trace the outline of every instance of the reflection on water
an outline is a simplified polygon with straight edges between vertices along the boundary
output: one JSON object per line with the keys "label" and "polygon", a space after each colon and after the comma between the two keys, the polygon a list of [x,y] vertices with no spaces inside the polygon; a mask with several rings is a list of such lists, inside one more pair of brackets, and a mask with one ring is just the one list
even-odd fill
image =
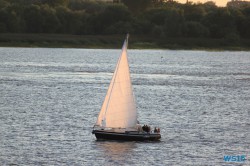
{"label": "reflection on water", "polygon": [[118,161],[122,161],[126,160],[127,156],[136,148],[136,142],[130,142],[112,141],[96,141],[96,145],[98,149],[100,149],[103,153],[104,157],[105,156],[111,160]]}

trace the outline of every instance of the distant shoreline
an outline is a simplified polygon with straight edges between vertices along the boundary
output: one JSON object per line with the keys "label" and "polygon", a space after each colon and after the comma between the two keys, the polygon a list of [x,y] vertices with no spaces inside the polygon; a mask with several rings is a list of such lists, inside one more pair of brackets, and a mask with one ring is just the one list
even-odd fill
{"label": "distant shoreline", "polygon": [[[126,35],[76,35],[54,34],[22,34],[4,33],[0,33],[0,47],[34,47],[57,48],[99,48],[112,49],[117,48],[118,50],[121,46]],[[215,50],[222,51],[226,50],[245,51],[250,51],[250,39],[240,39],[236,40],[232,39],[222,39],[200,38],[157,38],[149,36],[143,36],[131,35],[129,42],[129,49],[161,49],[184,50]]]}

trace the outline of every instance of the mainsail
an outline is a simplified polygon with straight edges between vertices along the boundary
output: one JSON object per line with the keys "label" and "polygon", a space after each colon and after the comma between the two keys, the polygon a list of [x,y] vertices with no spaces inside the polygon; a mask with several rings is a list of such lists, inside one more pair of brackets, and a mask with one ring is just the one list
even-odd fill
{"label": "mainsail", "polygon": [[128,35],[125,40],[122,48],[122,52],[120,56],[114,73],[110,84],[104,101],[96,123],[97,127],[98,126],[109,128],[128,128],[135,127],[137,123],[137,112],[133,92],[130,76],[129,67],[127,56]]}

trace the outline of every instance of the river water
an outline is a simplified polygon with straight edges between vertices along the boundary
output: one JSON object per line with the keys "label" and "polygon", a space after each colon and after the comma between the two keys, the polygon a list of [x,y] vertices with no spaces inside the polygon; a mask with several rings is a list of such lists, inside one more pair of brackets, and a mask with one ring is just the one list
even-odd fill
{"label": "river water", "polygon": [[[0,165],[82,165],[87,166],[98,165],[160,165],[250,165],[250,52],[226,52],[186,51],[154,50],[128,50],[134,92],[136,99],[140,122],[161,128],[162,139],[158,142],[133,142],[97,141],[91,131],[99,112],[121,50],[95,49],[8,48],[0,48]],[[224,162],[224,155],[246,155],[247,160],[240,162]]]}

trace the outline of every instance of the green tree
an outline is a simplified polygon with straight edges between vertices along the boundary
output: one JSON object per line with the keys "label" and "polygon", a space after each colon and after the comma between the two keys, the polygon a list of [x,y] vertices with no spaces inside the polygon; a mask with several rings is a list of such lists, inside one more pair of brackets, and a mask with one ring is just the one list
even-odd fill
{"label": "green tree", "polygon": [[167,38],[168,37],[181,37],[183,35],[182,31],[182,27],[184,24],[184,14],[183,10],[177,9],[172,9],[168,11],[168,15],[165,19],[164,24],[164,32]]}
{"label": "green tree", "polygon": [[204,8],[207,14],[209,12],[217,9],[217,7],[214,1],[208,1],[206,2],[202,5]]}
{"label": "green tree", "polygon": [[205,16],[203,20],[203,24],[209,28],[210,33],[211,37],[216,38],[222,38],[226,36],[227,34],[232,33],[237,33],[237,29],[234,18],[232,16],[230,12],[227,8],[218,8],[214,11],[209,13]]}
{"label": "green tree", "polygon": [[71,0],[69,3],[69,9],[73,10],[76,11],[74,10],[80,11],[84,10],[87,13],[92,14],[96,14],[104,11],[105,9],[108,5],[109,4],[101,1],[82,0]]}
{"label": "green tree", "polygon": [[201,21],[206,14],[206,12],[203,6],[203,5],[198,4],[200,5],[192,4],[189,3],[184,6],[184,11],[185,19],[189,21],[199,21],[197,22]]}
{"label": "green tree", "polygon": [[134,13],[138,13],[137,14],[141,12],[146,10],[146,9],[152,5],[152,0],[122,0],[122,1],[128,8],[128,9]]}
{"label": "green tree", "polygon": [[65,7],[60,6],[62,7],[56,7],[56,12],[57,18],[58,18],[60,23],[60,27],[58,28],[58,32],[60,33],[73,34],[77,34],[83,31],[79,28],[82,28],[82,20],[84,16],[85,11],[72,11]]}
{"label": "green tree", "polygon": [[161,26],[155,25],[152,30],[152,32],[151,32],[153,36],[160,37],[160,38],[164,36],[165,36],[163,29],[163,27]]}
{"label": "green tree", "polygon": [[[125,27],[131,27],[131,25],[129,25],[132,20],[131,14],[128,10],[124,5],[110,5],[102,12],[95,16],[93,20],[92,21],[92,27],[95,31],[95,33],[99,33],[102,34],[107,33],[112,34],[111,29],[118,28],[112,33],[123,33],[124,31],[124,27],[122,27],[122,23],[127,26]],[[129,31],[130,29],[126,30]]]}
{"label": "green tree", "polygon": [[42,5],[40,9],[40,12],[43,18],[42,21],[43,21],[42,24],[42,32],[45,33],[53,33],[57,32],[58,28],[59,30],[60,23],[58,17],[57,19],[56,11],[52,8],[51,8],[47,5]]}
{"label": "green tree", "polygon": [[187,23],[186,21],[183,27],[183,35],[186,37],[205,37],[209,36],[209,32],[208,28],[207,28],[203,25],[201,23],[192,21],[188,21]]}
{"label": "green tree", "polygon": [[134,19],[133,20],[133,32],[136,34],[142,35],[145,34],[150,34],[152,31],[152,29],[154,26],[148,19],[143,16],[145,15],[140,16],[142,17],[137,17]]}
{"label": "green tree", "polygon": [[17,32],[21,32],[21,18],[19,14],[20,14],[16,5],[10,5],[5,8],[1,9],[0,10],[0,15],[1,31],[9,32],[13,32],[15,33]]}
{"label": "green tree", "polygon": [[7,31],[7,27],[6,23],[7,17],[8,19],[7,13],[4,9],[0,9],[0,33],[8,32]]}
{"label": "green tree", "polygon": [[153,9],[151,10],[150,10],[144,13],[144,17],[147,17],[145,18],[151,22],[151,23],[159,26],[160,24],[160,26],[164,25],[165,19],[168,19],[166,18],[170,17],[171,9]]}
{"label": "green tree", "polygon": [[44,20],[43,15],[42,17],[40,6],[36,5],[29,5],[31,6],[27,6],[24,11],[24,15],[23,16],[26,23],[26,32],[31,33],[39,33],[43,32],[43,28],[42,30]]}
{"label": "green tree", "polygon": [[60,6],[67,6],[69,4],[69,0],[40,0],[40,3],[45,4],[47,4],[53,7]]}
{"label": "green tree", "polygon": [[10,5],[10,3],[4,0],[0,0],[0,9],[4,8]]}
{"label": "green tree", "polygon": [[238,25],[238,27],[241,37],[246,38],[250,38],[250,27],[249,29],[250,25],[250,6],[247,7],[242,10],[242,12],[243,16],[241,16],[237,25]]}

